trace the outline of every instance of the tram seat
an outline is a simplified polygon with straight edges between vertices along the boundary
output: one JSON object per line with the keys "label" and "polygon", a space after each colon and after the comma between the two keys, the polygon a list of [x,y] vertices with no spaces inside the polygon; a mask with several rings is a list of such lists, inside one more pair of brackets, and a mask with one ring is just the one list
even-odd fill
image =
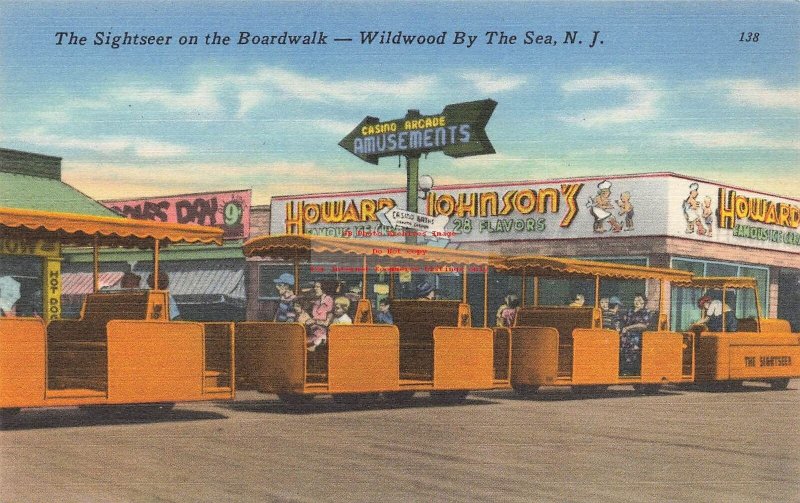
{"label": "tram seat", "polygon": [[535,306],[521,309],[517,316],[516,326],[523,327],[545,327],[557,329],[559,336],[558,361],[558,377],[567,377],[572,374],[573,354],[573,331],[577,328],[591,329],[594,312],[593,307],[543,307]]}
{"label": "tram seat", "polygon": [[400,336],[400,374],[402,379],[412,379],[431,380],[433,375],[433,332],[436,327],[457,327],[460,302],[456,300],[393,300],[391,307],[394,323],[398,328]]}
{"label": "tram seat", "polygon": [[102,390],[106,388],[107,374],[107,337],[106,326],[110,320],[146,320],[150,292],[144,290],[133,292],[108,292],[89,294],[85,299],[81,320],[55,320],[47,326],[48,348],[48,386],[53,389],[79,387]]}
{"label": "tram seat", "polygon": [[758,332],[758,327],[757,320],[752,317],[748,318],[739,318],[738,321],[738,328],[737,326],[739,332]]}

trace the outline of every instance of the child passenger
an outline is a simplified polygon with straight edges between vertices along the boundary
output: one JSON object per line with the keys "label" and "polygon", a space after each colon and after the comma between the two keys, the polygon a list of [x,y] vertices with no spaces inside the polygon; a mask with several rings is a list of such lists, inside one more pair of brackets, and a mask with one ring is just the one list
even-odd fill
{"label": "child passenger", "polygon": [[348,314],[348,310],[350,307],[350,300],[343,296],[336,298],[334,302],[334,310],[333,312],[334,316],[331,322],[331,325],[340,324],[352,324],[352,319]]}

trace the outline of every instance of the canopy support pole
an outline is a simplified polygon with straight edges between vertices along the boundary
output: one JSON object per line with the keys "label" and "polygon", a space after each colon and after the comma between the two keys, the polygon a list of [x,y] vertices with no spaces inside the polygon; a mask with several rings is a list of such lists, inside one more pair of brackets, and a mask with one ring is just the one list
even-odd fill
{"label": "canopy support pole", "polygon": [[93,241],[93,291],[94,293],[98,292],[99,288],[99,247],[98,238],[95,234]]}
{"label": "canopy support pole", "polygon": [[364,254],[362,262],[362,300],[367,298],[366,294],[367,282],[367,258]]}
{"label": "canopy support pole", "polygon": [[294,283],[293,288],[295,295],[299,295],[300,291],[299,288],[300,283],[299,278],[299,262],[296,254],[293,258]]}
{"label": "canopy support pole", "polygon": [[160,247],[160,243],[158,239],[155,239],[154,250],[154,256],[153,285],[153,289],[159,290],[159,273]]}
{"label": "canopy support pole", "polygon": [[467,303],[467,265],[464,265],[463,268],[462,292],[462,303]]}
{"label": "canopy support pole", "polygon": [[484,266],[484,324],[484,328],[488,327],[488,266]]}
{"label": "canopy support pole", "polygon": [[539,276],[535,276],[533,282],[533,286],[534,306],[538,306],[539,304]]}

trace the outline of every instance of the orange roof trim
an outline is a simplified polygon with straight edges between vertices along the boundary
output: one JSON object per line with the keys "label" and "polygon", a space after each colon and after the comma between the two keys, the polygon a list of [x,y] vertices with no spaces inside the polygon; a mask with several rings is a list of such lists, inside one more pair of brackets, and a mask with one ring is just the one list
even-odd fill
{"label": "orange roof trim", "polygon": [[521,272],[525,270],[527,274],[534,276],[562,276],[569,275],[589,277],[597,276],[624,279],[662,279],[674,282],[688,283],[692,278],[692,272],[661,268],[575,259],[538,256],[514,256],[502,259],[496,266],[500,269]]}
{"label": "orange roof trim", "polygon": [[99,244],[105,246],[152,247],[154,239],[164,243],[187,243],[222,244],[223,229],[199,225],[170,223],[131,219],[120,217],[109,217],[0,207],[0,228],[4,227],[12,229],[25,230],[27,235],[31,233],[38,238],[56,238],[65,243],[81,245],[91,245],[96,238]]}
{"label": "orange roof trim", "polygon": [[312,235],[278,235],[274,236],[260,236],[246,241],[243,249],[245,256],[273,257],[288,260],[307,260],[310,252],[325,253],[344,253],[380,257],[384,259],[397,259],[468,265],[489,266],[495,260],[499,260],[499,255],[485,253],[443,248],[437,248],[421,245],[412,245],[378,241],[324,237]]}

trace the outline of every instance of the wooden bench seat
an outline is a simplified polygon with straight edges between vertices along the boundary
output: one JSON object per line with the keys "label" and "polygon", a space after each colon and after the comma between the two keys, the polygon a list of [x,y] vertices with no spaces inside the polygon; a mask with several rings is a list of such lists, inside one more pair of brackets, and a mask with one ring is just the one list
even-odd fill
{"label": "wooden bench seat", "polygon": [[400,373],[401,379],[433,380],[433,355],[434,349],[433,332],[436,327],[459,327],[459,316],[463,314],[464,308],[459,301],[449,300],[393,300],[391,307],[394,323],[398,328],[400,336]]}

